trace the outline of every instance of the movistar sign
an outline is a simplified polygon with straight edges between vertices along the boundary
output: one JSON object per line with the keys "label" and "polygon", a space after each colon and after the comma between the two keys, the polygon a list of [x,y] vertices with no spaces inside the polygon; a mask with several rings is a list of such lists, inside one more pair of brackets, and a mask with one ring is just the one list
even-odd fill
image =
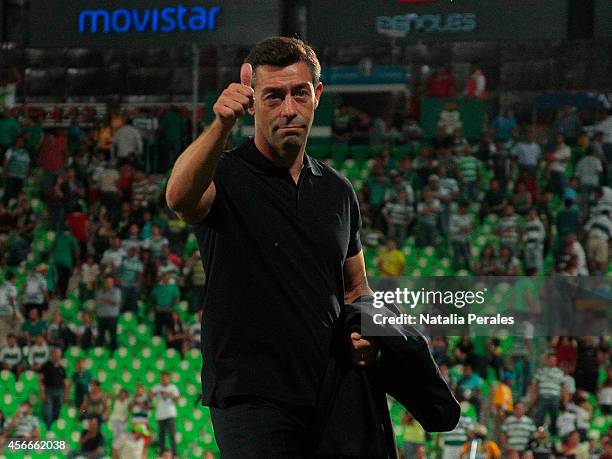
{"label": "movistar sign", "polygon": [[81,34],[116,33],[141,32],[192,32],[208,30],[213,31],[217,26],[217,17],[222,9],[216,6],[208,8],[196,6],[188,7],[180,5],[161,8],[137,8],[129,9],[125,8],[109,9],[87,9],[80,12],[78,19],[78,29]]}

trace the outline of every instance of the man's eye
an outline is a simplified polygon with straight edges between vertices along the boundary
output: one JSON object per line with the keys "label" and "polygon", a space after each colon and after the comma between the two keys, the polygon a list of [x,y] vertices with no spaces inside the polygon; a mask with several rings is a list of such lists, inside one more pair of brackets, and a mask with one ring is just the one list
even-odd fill
{"label": "man's eye", "polygon": [[309,93],[306,89],[300,89],[296,91],[295,94],[296,97],[306,97],[310,94]]}

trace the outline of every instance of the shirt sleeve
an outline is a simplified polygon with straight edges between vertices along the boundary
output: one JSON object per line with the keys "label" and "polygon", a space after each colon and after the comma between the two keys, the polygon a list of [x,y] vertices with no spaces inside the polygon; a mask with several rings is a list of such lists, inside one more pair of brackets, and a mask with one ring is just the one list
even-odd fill
{"label": "shirt sleeve", "polygon": [[362,249],[362,245],[360,239],[360,230],[362,223],[357,197],[352,187],[351,186],[350,193],[350,232],[349,241],[346,258],[352,257],[358,254]]}

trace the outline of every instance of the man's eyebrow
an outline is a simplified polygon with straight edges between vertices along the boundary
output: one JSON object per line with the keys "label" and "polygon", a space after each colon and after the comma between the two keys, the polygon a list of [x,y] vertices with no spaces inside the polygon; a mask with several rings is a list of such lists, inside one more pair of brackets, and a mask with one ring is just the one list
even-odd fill
{"label": "man's eyebrow", "polygon": [[[283,91],[287,88],[284,86],[268,86],[261,89],[262,93],[281,92]],[[310,88],[310,84],[307,82],[303,82],[305,83],[299,83],[294,85],[289,88],[292,90],[299,89]]]}

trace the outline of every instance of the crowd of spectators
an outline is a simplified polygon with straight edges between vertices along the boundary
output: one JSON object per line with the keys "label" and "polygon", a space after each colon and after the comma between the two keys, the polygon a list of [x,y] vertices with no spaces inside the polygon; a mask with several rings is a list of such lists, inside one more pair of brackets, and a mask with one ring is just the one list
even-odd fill
{"label": "crowd of spectators", "polygon": [[[100,385],[85,368],[84,360],[78,360],[71,375],[62,364],[63,353],[73,345],[85,350],[100,346],[113,351],[118,347],[117,332],[119,315],[130,312],[140,321],[152,321],[155,335],[165,338],[167,346],[182,354],[200,345],[200,325],[198,317],[205,277],[195,239],[188,237],[188,228],[166,207],[163,191],[165,177],[155,170],[166,171],[182,149],[185,121],[175,109],[171,108],[158,120],[144,115],[144,110],[131,117],[124,114],[112,117],[107,124],[87,129],[74,125],[67,129],[43,130],[39,119],[20,116],[17,110],[3,113],[0,122],[0,148],[3,158],[3,192],[0,208],[0,267],[5,277],[0,290],[0,366],[18,378],[27,370],[38,372],[41,412],[33,415],[31,402],[23,403],[15,415],[0,424],[0,438],[38,439],[40,421],[48,428],[58,419],[63,404],[74,406],[87,426],[80,435],[79,448],[69,453],[69,457],[102,457],[111,440],[101,434],[102,423],[110,423],[113,453],[120,458],[140,458],[151,438],[147,423],[149,411],[156,410],[159,452],[177,456],[175,416],[179,392],[166,373],[162,374],[159,385],[149,388],[139,385],[134,395],[123,390],[115,397],[103,392]],[[89,308],[80,310],[76,321],[67,321],[59,311],[58,304],[69,297],[78,299],[78,304],[88,304]],[[46,250],[36,253],[33,246],[39,232],[52,235]],[[189,302],[188,323],[177,313],[176,306],[183,300]],[[147,148],[153,149],[156,158],[147,157]]]}
{"label": "crowd of spectators", "polygon": [[[18,378],[26,369],[38,372],[42,411],[33,415],[31,403],[25,401],[14,415],[0,423],[3,438],[37,438],[41,421],[47,428],[57,421],[64,403],[76,407],[86,426],[73,456],[99,457],[110,442],[119,458],[137,457],[150,443],[149,411],[156,410],[158,451],[176,456],[176,402],[180,392],[165,373],[154,388],[139,384],[135,393],[106,394],[80,360],[70,375],[62,363],[63,353],[72,346],[88,349],[98,346],[114,351],[118,346],[117,328],[120,315],[131,313],[182,355],[200,344],[199,320],[205,277],[197,245],[187,226],[167,208],[164,197],[165,175],[184,145],[185,120],[172,108],[157,121],[143,110],[135,114],[116,114],[106,124],[86,129],[75,123],[69,128],[44,131],[38,119],[16,111],[3,113],[0,119],[0,152],[4,158],[2,202],[0,206],[0,266],[5,278],[0,290],[0,365]],[[432,139],[426,139],[417,119],[412,117],[391,135],[385,124],[347,106],[340,106],[334,122],[334,141],[381,147],[367,163],[367,174],[359,190],[366,257],[374,258],[378,276],[411,275],[402,250],[405,246],[431,247],[442,255],[450,253],[453,269],[481,275],[547,274],[545,258],[552,253],[554,272],[567,275],[602,274],[608,272],[612,205],[610,150],[599,133],[587,139],[572,111],[563,110],[546,140],[515,121],[510,111],[495,118],[476,143],[467,140],[460,129],[441,127]],[[559,337],[548,344],[555,353],[519,375],[509,368],[494,339],[478,346],[467,337],[452,348],[444,337],[435,337],[432,342],[438,364],[461,399],[475,408],[474,421],[465,417],[454,432],[439,437],[444,457],[459,457],[470,434],[496,444],[509,455],[522,453],[532,441],[544,442],[559,438],[561,457],[570,457],[575,448],[612,449],[609,434],[598,443],[586,436],[584,411],[610,413],[610,378],[593,382],[593,371],[610,365],[606,341]],[[405,420],[407,457],[425,457],[424,438],[408,415]],[[491,225],[491,239],[475,257],[471,233],[479,226]],[[67,298],[77,298],[82,308],[74,321],[60,315],[58,304]],[[498,394],[488,401],[480,392],[489,367],[494,368]],[[536,360],[527,343],[517,343],[511,358],[527,363]],[[574,366],[563,366],[560,357],[567,346],[576,352]],[[409,148],[399,155],[388,144],[390,136]],[[491,414],[496,422],[490,436],[482,425]],[[483,89],[478,68],[470,92]],[[188,304],[188,320],[177,311],[180,302]],[[113,439],[103,437],[100,425],[109,424]],[[50,235],[48,246],[38,247],[41,235]],[[576,415],[572,430],[567,413]]]}

